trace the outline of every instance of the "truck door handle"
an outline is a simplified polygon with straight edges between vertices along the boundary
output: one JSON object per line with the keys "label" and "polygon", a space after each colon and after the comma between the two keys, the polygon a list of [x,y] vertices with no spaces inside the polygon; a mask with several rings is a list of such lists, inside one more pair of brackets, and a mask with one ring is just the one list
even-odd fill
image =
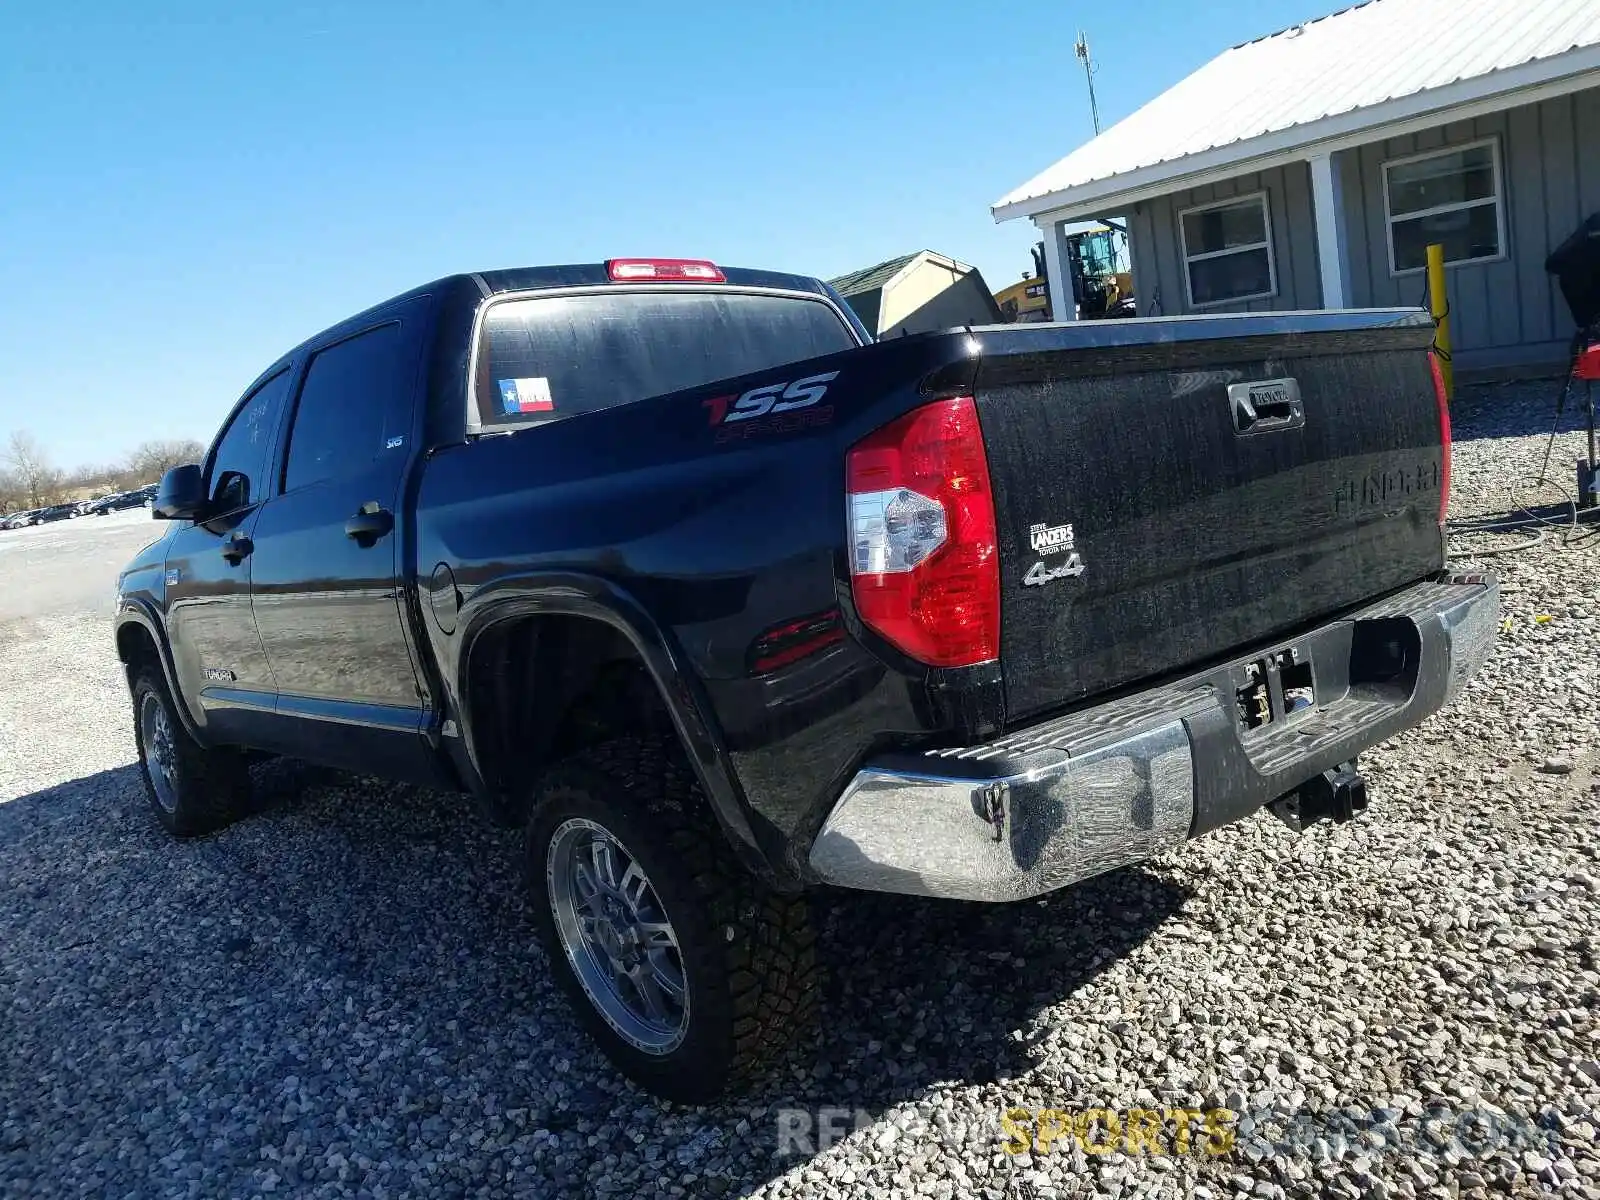
{"label": "truck door handle", "polygon": [[253,552],[253,541],[247,536],[240,533],[234,533],[223,544],[221,550],[222,555],[231,565],[237,565]]}
{"label": "truck door handle", "polygon": [[360,510],[345,523],[345,534],[364,547],[372,545],[375,541],[391,532],[394,526],[394,519],[392,514],[373,501],[362,505]]}

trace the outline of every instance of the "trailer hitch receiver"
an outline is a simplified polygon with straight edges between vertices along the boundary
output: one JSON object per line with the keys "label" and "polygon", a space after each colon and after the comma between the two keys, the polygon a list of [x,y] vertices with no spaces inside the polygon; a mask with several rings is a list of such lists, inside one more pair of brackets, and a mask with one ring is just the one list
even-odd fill
{"label": "trailer hitch receiver", "polygon": [[1318,775],[1294,791],[1272,802],[1270,806],[1272,812],[1294,831],[1301,832],[1324,818],[1343,824],[1368,806],[1366,783],[1352,760]]}

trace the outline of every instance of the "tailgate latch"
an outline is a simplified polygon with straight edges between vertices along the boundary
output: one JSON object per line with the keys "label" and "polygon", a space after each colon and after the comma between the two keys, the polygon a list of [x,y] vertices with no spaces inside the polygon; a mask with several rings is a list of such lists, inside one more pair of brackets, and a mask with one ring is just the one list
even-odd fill
{"label": "tailgate latch", "polygon": [[1236,433],[1243,435],[1299,428],[1304,425],[1304,411],[1299,385],[1294,377],[1286,377],[1271,380],[1231,384],[1227,390]]}

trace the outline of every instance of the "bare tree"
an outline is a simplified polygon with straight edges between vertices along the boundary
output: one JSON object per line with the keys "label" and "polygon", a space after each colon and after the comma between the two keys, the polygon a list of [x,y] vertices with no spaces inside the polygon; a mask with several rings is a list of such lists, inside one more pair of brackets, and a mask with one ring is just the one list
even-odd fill
{"label": "bare tree", "polygon": [[20,480],[13,474],[8,471],[0,471],[0,514],[9,514],[24,507],[27,493]]}
{"label": "bare tree", "polygon": [[113,484],[125,471],[122,466],[86,465],[68,473],[68,481],[70,485],[81,489],[110,490]]}
{"label": "bare tree", "polygon": [[200,462],[206,449],[195,439],[163,439],[147,441],[141,444],[128,456],[128,470],[134,477],[133,486],[156,481],[170,468],[183,464]]}
{"label": "bare tree", "polygon": [[52,465],[48,455],[36,437],[26,430],[13,431],[1,460],[16,477],[31,507],[37,508],[54,499],[61,484],[61,472]]}

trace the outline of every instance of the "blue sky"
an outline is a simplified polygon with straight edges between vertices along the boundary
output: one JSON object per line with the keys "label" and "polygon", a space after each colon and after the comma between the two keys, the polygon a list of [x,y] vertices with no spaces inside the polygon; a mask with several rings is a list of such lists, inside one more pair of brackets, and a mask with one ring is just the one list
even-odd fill
{"label": "blue sky", "polygon": [[455,3],[62,2],[4,6],[0,22],[0,437],[29,428],[63,466],[113,460],[147,436],[209,436],[245,383],[286,348],[347,314],[428,279],[460,270],[637,255],[680,255],[829,276],[924,246],[976,263],[994,288],[1020,277],[1029,262],[1031,224],[992,224],[990,203],[1091,136],[1088,101],[1071,45],[1081,23],[1096,52],[1101,115],[1108,126],[1231,44],[1331,10],[1332,0],[1148,0],[1115,5],[924,3]]}

